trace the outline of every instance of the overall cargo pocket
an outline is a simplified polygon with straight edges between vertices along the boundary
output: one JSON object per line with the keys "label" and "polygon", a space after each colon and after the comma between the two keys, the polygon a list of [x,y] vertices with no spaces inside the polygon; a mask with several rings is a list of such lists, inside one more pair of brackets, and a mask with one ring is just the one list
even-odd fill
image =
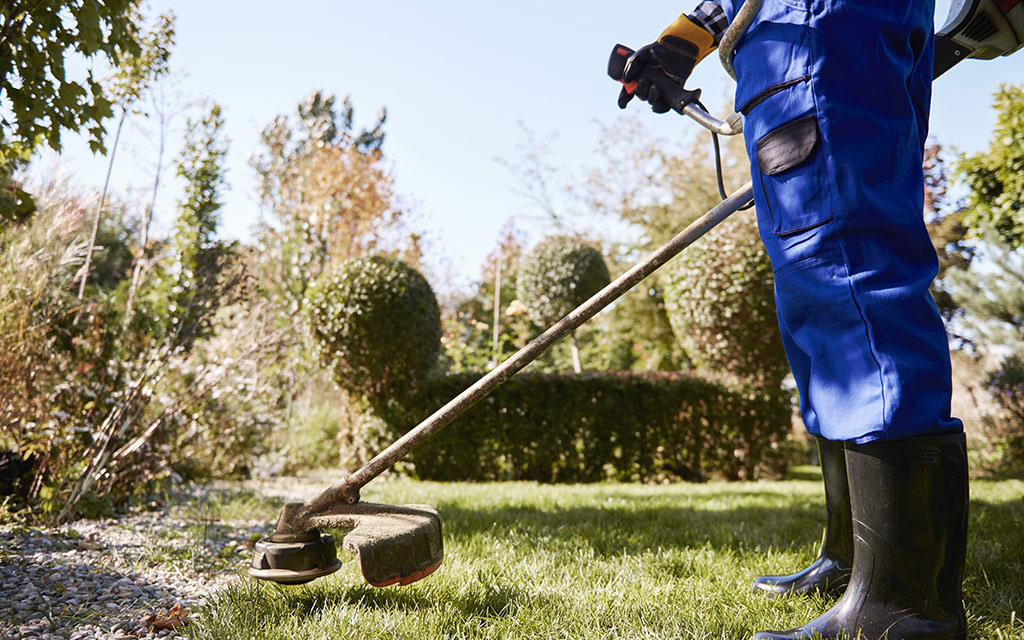
{"label": "overall cargo pocket", "polygon": [[769,228],[774,235],[784,236],[798,233],[824,224],[833,218],[828,196],[828,174],[817,117],[811,114],[780,125],[756,141],[756,163],[759,185],[763,192],[771,223]]}

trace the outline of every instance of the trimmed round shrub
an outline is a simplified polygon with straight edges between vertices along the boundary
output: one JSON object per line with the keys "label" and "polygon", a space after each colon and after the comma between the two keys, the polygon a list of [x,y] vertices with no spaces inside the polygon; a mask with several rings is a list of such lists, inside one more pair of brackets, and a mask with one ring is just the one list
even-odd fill
{"label": "trimmed round shrub", "polygon": [[371,257],[347,261],[321,275],[311,286],[306,296],[309,324],[322,362],[332,368],[336,381],[344,388],[377,401],[382,394],[407,395],[423,382],[436,363],[440,354],[442,333],[439,306],[431,287],[422,275],[402,262],[380,257]]}
{"label": "trimmed round shrub", "polygon": [[661,279],[668,318],[675,334],[691,360],[700,369],[729,374],[751,383],[778,387],[789,370],[777,322],[772,266],[758,235],[756,224],[750,215],[734,214],[664,267]]}
{"label": "trimmed round shrub", "polygon": [[577,239],[563,236],[554,236],[546,239],[539,244],[520,262],[517,280],[517,296],[529,310],[532,319],[544,324],[550,324],[560,319],[600,290],[610,282],[609,271],[600,252],[593,247]]}

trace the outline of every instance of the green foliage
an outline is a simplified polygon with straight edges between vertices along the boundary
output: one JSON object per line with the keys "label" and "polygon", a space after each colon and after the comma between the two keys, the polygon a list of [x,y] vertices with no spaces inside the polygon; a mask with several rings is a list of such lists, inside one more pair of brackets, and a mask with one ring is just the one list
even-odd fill
{"label": "green foliage", "polygon": [[339,460],[339,440],[341,427],[342,409],[334,402],[313,405],[299,416],[286,435],[287,466],[293,470],[332,468],[337,467]]}
{"label": "green foliage", "polygon": [[[613,245],[609,252],[613,273],[623,271],[660,246],[720,200],[707,137],[699,136],[681,146],[675,141],[655,139],[636,120],[625,118],[607,129],[601,139],[603,166],[592,173],[587,189],[588,211],[603,214],[629,227],[633,235],[629,241]],[[630,292],[595,320],[602,330],[601,341],[607,350],[608,359],[638,371],[687,369],[693,365],[684,336],[675,335],[668,313],[671,298],[663,277],[654,276]],[[727,190],[732,191],[749,180],[749,164],[740,136],[723,141],[724,182]],[[705,238],[697,244],[706,244],[711,239]],[[595,355],[588,355],[588,361],[595,361]],[[671,262],[663,270],[675,268]],[[698,247],[689,247],[686,254]]]}
{"label": "green foliage", "polygon": [[1018,352],[1024,349],[1024,252],[1012,249],[996,232],[981,230],[985,241],[977,247],[981,258],[969,267],[950,269],[944,281],[956,304],[965,311],[964,324],[971,339],[977,344],[989,349],[997,345],[1005,345]]}
{"label": "green foliage", "polygon": [[966,200],[965,223],[973,229],[991,228],[1012,248],[1024,248],[1024,86],[1002,85],[993,98],[997,119],[988,150],[962,158],[956,169],[970,190]]}
{"label": "green foliage", "polygon": [[[442,339],[445,350],[445,368],[452,372],[485,370],[506,359],[549,326],[531,318],[529,311],[517,295],[517,283],[524,236],[509,222],[504,229],[499,247],[486,258],[480,281],[470,291],[453,295],[444,302],[442,319],[445,332]],[[584,360],[598,369],[628,369],[631,357],[607,343],[624,344],[623,336],[615,335],[599,322],[590,322],[577,330],[574,339]],[[529,371],[550,372],[565,370],[571,366],[572,355],[568,341],[559,341],[529,365]],[[495,286],[500,264],[499,329],[497,351],[494,346],[494,322]]]}
{"label": "green foliage", "polygon": [[139,443],[140,452],[158,453],[177,474],[186,479],[245,477],[255,473],[281,471],[273,452],[281,443],[284,426],[290,424],[290,406],[286,400],[298,385],[294,379],[285,376],[273,366],[286,337],[280,332],[266,330],[269,312],[267,303],[253,287],[246,286],[251,277],[246,263],[234,259],[227,263],[221,275],[224,292],[210,322],[210,335],[195,341],[188,350],[169,361],[161,378],[154,384],[155,390],[150,402],[162,422],[150,440]]}
{"label": "green foliage", "polygon": [[[112,279],[94,292],[99,304],[76,322],[79,305],[72,291],[84,249],[79,226],[92,200],[54,187],[39,194],[40,213],[25,224],[6,231],[0,258],[0,389],[4,389],[0,410],[0,449],[7,449],[24,460],[32,460],[31,481],[22,486],[25,492],[14,496],[20,507],[31,505],[37,515],[52,515],[61,505],[59,487],[84,468],[84,452],[96,439],[101,422],[117,400],[110,390],[125,383],[115,336],[119,321],[107,305],[116,298],[111,291],[120,269],[106,261],[119,262],[120,251],[100,252],[97,264]],[[106,227],[103,235],[121,239],[127,234],[121,229]]]}
{"label": "green foliage", "polygon": [[599,369],[646,371],[674,371],[691,369],[691,364],[681,344],[677,339],[667,316],[663,289],[656,276],[631,290],[616,302],[612,308],[604,311],[594,322],[596,346],[591,350],[584,344],[583,349],[587,362]]}
{"label": "green foliage", "polygon": [[11,173],[28,160],[39,145],[45,143],[55,150],[60,150],[62,132],[87,129],[91,137],[90,146],[95,151],[103,151],[103,120],[113,115],[110,101],[93,75],[93,64],[82,65],[84,71],[77,77],[69,73],[68,57],[83,56],[89,63],[103,58],[116,66],[121,60],[141,53],[138,0],[17,0],[0,4],[0,108],[6,113],[0,122],[0,219],[12,220],[25,205],[25,199],[8,190]]}
{"label": "green foliage", "polygon": [[[938,272],[931,291],[939,310],[947,324],[947,329],[952,334],[955,330],[949,324],[951,320],[963,315],[963,311],[956,302],[945,279],[950,270],[963,270],[968,268],[975,255],[975,246],[967,240],[971,231],[965,223],[965,209],[950,206],[948,199],[950,178],[946,165],[944,149],[939,143],[929,143],[925,148],[923,167],[925,180],[925,217],[927,228],[938,258],[939,265]],[[965,340],[964,336],[954,335],[960,342]]]}
{"label": "green foliage", "polygon": [[250,161],[259,176],[260,200],[273,208],[278,216],[286,218],[302,213],[292,210],[296,204],[291,196],[289,181],[295,178],[298,165],[316,149],[328,146],[352,149],[361,155],[369,155],[380,152],[384,137],[383,126],[386,120],[386,110],[381,111],[374,126],[370,129],[354,130],[354,108],[350,98],[346,95],[340,110],[335,108],[336,97],[315,89],[299,103],[293,116],[279,115],[261,131],[262,150]]}
{"label": "green foliage", "polygon": [[259,202],[273,214],[276,224],[261,227],[258,238],[264,254],[261,282],[268,295],[280,303],[285,323],[301,308],[307,285],[325,270],[348,259],[384,254],[401,258],[415,266],[419,259],[416,234],[405,235],[402,212],[395,206],[391,179],[382,161],[383,126],[387,115],[382,109],[373,128],[355,130],[352,101],[346,96],[339,110],[333,95],[314,90],[298,104],[294,114],[278,116],[260,132],[261,148],[250,160],[259,177]]}
{"label": "green foliage", "polygon": [[545,239],[529,252],[519,265],[517,280],[517,295],[529,310],[532,317],[545,325],[553,324],[599,291],[610,282],[609,272],[600,252],[592,246],[572,237],[557,236]]}
{"label": "green foliage", "polygon": [[[452,371],[483,370],[505,359],[527,343],[541,328],[531,321],[524,306],[516,297],[516,283],[524,240],[522,233],[510,222],[504,226],[499,245],[485,260],[479,280],[469,292],[453,294],[442,305],[443,343],[447,368]],[[497,354],[494,346],[495,286],[500,287],[498,320],[499,324]],[[550,349],[535,366],[539,367],[550,366],[555,359]]]}
{"label": "green foliage", "polygon": [[[604,165],[592,173],[589,185],[589,209],[615,218],[629,225],[637,234],[636,240],[629,243],[629,257],[631,261],[660,246],[713,206],[720,200],[708,138],[699,136],[681,147],[677,142],[653,138],[636,119],[626,119],[605,130],[600,142]],[[749,165],[740,135],[724,140],[723,148],[724,178],[726,189],[732,191],[749,180]]]}
{"label": "green foliage", "polygon": [[[785,463],[778,450],[790,428],[791,405],[785,395],[746,387],[732,387],[680,373],[640,374],[604,372],[578,375],[524,373],[512,378],[407,457],[417,478],[441,480],[534,480],[546,482],[589,482],[605,480],[655,481],[670,479],[702,480],[711,477],[739,479],[777,475]],[[398,411],[383,414],[397,437],[477,380],[479,373],[465,372],[432,379]]]}
{"label": "green foliage", "polygon": [[[517,297],[528,311],[530,318],[543,330],[558,321],[607,285],[610,281],[610,275],[603,258],[598,250],[576,238],[564,236],[554,236],[544,240],[522,259],[517,276]],[[582,370],[579,339],[575,330],[570,336],[571,355],[573,370],[579,374]]]}
{"label": "green foliage", "polygon": [[[139,37],[141,50],[137,53],[126,53],[119,62],[120,66],[108,83],[108,89],[120,108],[120,114],[109,156],[106,176],[93,219],[92,231],[87,248],[82,278],[79,287],[78,298],[82,300],[91,274],[92,258],[107,202],[107,191],[123,126],[132,105],[149,85],[168,71],[167,66],[174,35],[174,14],[167,14],[160,17],[154,30]],[[143,225],[147,239],[152,209],[147,212]],[[129,296],[128,315],[131,315],[131,301],[135,292],[134,287]],[[137,284],[137,277],[133,276],[132,288]],[[162,143],[160,156],[162,162]],[[143,244],[148,244],[144,239]]]}
{"label": "green foliage", "polygon": [[1005,359],[1000,368],[989,376],[988,383],[993,396],[997,398],[1001,406],[1010,413],[1013,420],[1024,427],[1024,356],[1015,354]]}
{"label": "green foliage", "polygon": [[[132,277],[132,256],[137,255],[135,219],[128,207],[119,205],[100,223],[94,275],[82,301],[73,292],[84,271],[83,220],[95,202],[50,185],[40,189],[37,217],[5,232],[0,271],[0,387],[6,389],[0,415],[4,439],[0,446],[34,462],[31,483],[18,500],[42,520],[66,520],[80,513],[97,513],[172,477],[246,472],[250,456],[261,451],[262,429],[273,416],[263,417],[254,402],[244,402],[248,394],[264,396],[245,350],[228,351],[211,344],[217,308],[232,305],[244,270],[232,248],[215,241],[224,152],[219,114],[215,108],[206,119],[191,124],[178,168],[187,185],[174,238],[158,245],[158,254]],[[138,290],[136,313],[129,317],[130,294]],[[251,336],[222,319],[241,341]],[[253,338],[244,349],[259,348],[262,343]],[[255,312],[260,304],[247,301]]]}
{"label": "green foliage", "polygon": [[975,350],[991,356],[1009,349],[1011,353],[998,368],[988,372],[986,386],[995,404],[996,411],[981,418],[980,469],[990,474],[1024,473],[1024,362],[1020,355],[1024,350],[1024,253],[1013,249],[997,234],[990,230],[983,233],[984,242],[977,246],[977,258],[969,266],[950,269],[944,281],[954,302],[964,313],[957,324]]}
{"label": "green foliage", "polygon": [[371,257],[346,262],[320,276],[309,289],[306,299],[306,309],[321,361],[334,372],[336,380],[343,388],[385,402],[387,394],[405,395],[415,390],[437,364],[441,334],[440,311],[432,289],[424,277],[404,263],[381,257]]}
{"label": "green foliage", "polygon": [[748,382],[777,389],[789,370],[777,324],[771,264],[750,214],[736,213],[665,266],[661,279],[664,288],[667,313],[677,337],[696,367],[722,374],[730,374]]}
{"label": "green foliage", "polygon": [[171,50],[175,42],[176,26],[176,18],[172,11],[158,16],[152,28],[139,34],[138,39],[139,47],[137,52],[131,51],[122,55],[113,74],[106,83],[106,89],[111,100],[125,109],[140,99],[144,91],[154,82],[168,73]]}
{"label": "green foliage", "polygon": [[97,248],[94,258],[90,280],[93,286],[104,292],[113,293],[123,284],[132,267],[132,245],[134,236],[137,230],[135,223],[131,218],[127,205],[122,203],[113,203],[109,208],[109,215],[102,220],[97,235]]}
{"label": "green foliage", "polygon": [[13,118],[0,128],[5,154],[13,144],[30,151],[42,140],[55,150],[59,150],[62,131],[89,127],[94,149],[102,149],[102,120],[112,115],[110,103],[88,67],[83,78],[68,78],[65,57],[73,52],[89,58],[101,56],[115,64],[124,56],[140,53],[138,0],[117,0],[60,2],[55,0],[5,2],[0,9],[4,27],[0,47],[0,92]]}
{"label": "green foliage", "polygon": [[[226,152],[219,107],[214,106],[203,120],[189,122],[185,145],[178,162],[178,174],[186,181],[186,194],[181,203],[167,262],[157,269],[154,277],[139,286],[140,307],[134,317],[126,317],[125,293],[137,284],[125,275],[116,295],[108,299],[95,295],[84,307],[85,322],[96,327],[97,341],[108,350],[103,359],[105,370],[117,375],[97,385],[104,403],[84,452],[85,464],[71,472],[65,483],[70,485],[59,519],[71,518],[79,502],[112,494],[120,498],[125,487],[131,490],[170,473],[169,465],[177,465],[183,474],[192,475],[211,470],[238,470],[237,460],[222,461],[223,452],[253,449],[252,434],[238,428],[222,404],[207,395],[229,375],[224,369],[191,357],[196,340],[207,335],[216,308],[230,302],[240,274],[229,269],[231,249],[214,241],[218,221],[219,193],[224,184],[222,163]],[[111,483],[120,473],[134,482]]]}
{"label": "green foliage", "polygon": [[[343,415],[360,414],[358,394],[337,393],[330,373],[319,365],[316,345],[303,340],[303,331],[296,331],[296,320],[308,306],[309,285],[346,261],[378,255],[402,259],[415,266],[420,260],[418,235],[409,233],[392,192],[393,186],[382,150],[386,113],[382,110],[370,128],[357,128],[352,101],[347,97],[340,103],[330,94],[314,90],[289,113],[278,115],[260,131],[260,147],[250,160],[259,177],[258,192],[261,207],[270,213],[271,220],[258,228],[252,249],[246,253],[246,264],[252,269],[252,300],[258,301],[259,312],[248,315],[239,325],[261,345],[259,351],[243,358],[257,365],[260,396],[249,396],[256,414],[270,418],[270,443],[277,447],[295,447],[297,441],[311,442],[307,412],[322,401],[321,388],[330,385],[335,409]],[[302,452],[293,460],[270,465],[278,470],[306,460],[319,465],[318,458]],[[265,458],[273,459],[277,453],[270,451]]]}
{"label": "green foliage", "polygon": [[999,408],[997,415],[987,417],[983,426],[983,431],[987,441],[987,466],[989,471],[997,473],[1024,474],[1024,358],[1017,353],[1006,358],[999,368],[989,373],[987,381],[988,390]]}
{"label": "green foliage", "polygon": [[205,335],[209,329],[209,323],[223,293],[217,285],[229,248],[215,239],[220,220],[221,194],[226,185],[223,163],[228,150],[221,107],[215,103],[201,119],[188,121],[186,128],[186,143],[179,156],[175,173],[185,181],[185,194],[179,205],[179,213],[169,245],[171,259],[158,270],[156,280],[146,293],[151,312],[166,319],[161,328],[165,333],[176,335],[175,344],[189,348],[196,338]]}
{"label": "green foliage", "polygon": [[19,223],[23,221],[36,211],[36,205],[35,198],[21,187],[20,183],[12,180],[10,174],[12,167],[5,168],[0,165],[0,234],[7,222]]}

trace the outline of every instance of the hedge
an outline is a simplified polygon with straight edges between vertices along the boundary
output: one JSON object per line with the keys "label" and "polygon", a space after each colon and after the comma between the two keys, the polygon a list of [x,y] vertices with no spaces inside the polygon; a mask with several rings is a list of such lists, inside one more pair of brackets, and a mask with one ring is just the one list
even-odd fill
{"label": "hedge", "polygon": [[[703,480],[711,478],[742,479],[778,476],[785,464],[780,447],[790,428],[791,410],[789,394],[748,388],[733,388],[685,373],[596,372],[579,374],[524,373],[512,378],[406,457],[405,470],[418,478],[433,480],[526,480],[556,482]],[[399,410],[393,403],[385,418],[394,438],[410,429],[478,379],[480,373],[462,372],[431,380]]]}

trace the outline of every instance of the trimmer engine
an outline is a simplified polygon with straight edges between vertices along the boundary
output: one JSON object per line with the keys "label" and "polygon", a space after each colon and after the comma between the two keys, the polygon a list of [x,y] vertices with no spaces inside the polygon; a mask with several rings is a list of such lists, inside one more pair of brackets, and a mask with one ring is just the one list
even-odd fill
{"label": "trimmer engine", "polygon": [[1024,46],[1024,0],[953,0],[945,25],[936,34],[935,70],[934,74],[936,78],[960,61],[967,58],[986,59],[1010,55]]}

